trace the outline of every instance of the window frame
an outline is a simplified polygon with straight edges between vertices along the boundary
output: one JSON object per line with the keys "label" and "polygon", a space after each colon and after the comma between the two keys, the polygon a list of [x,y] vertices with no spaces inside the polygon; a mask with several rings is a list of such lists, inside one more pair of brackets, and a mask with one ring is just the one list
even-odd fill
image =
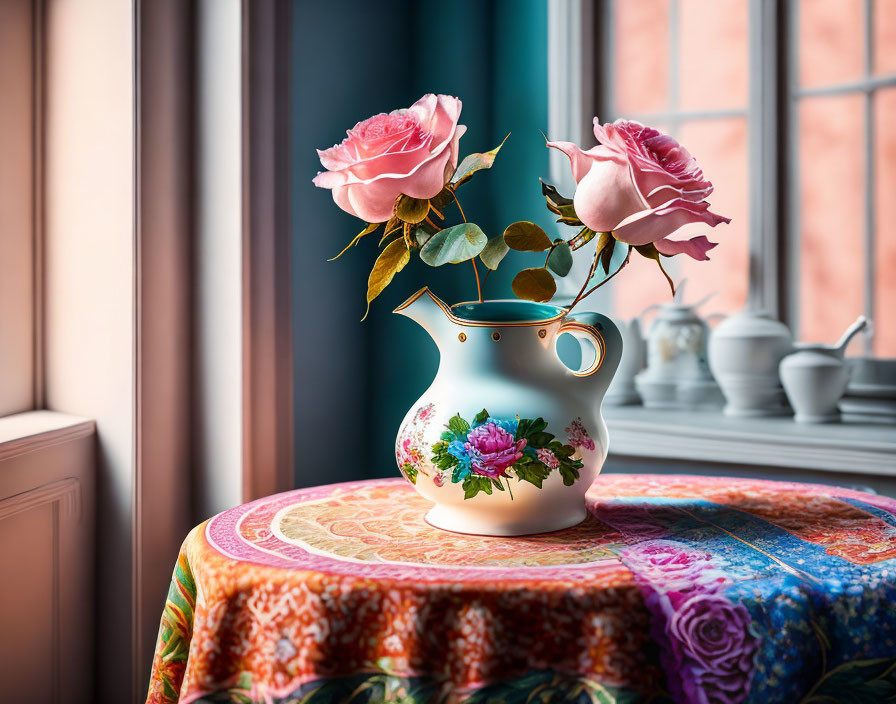
{"label": "window frame", "polygon": [[[6,211],[0,224],[3,246],[0,250],[0,417],[30,411],[42,405],[41,274],[41,245],[42,115],[42,3],[34,0],[18,0],[3,5],[2,34],[7,36],[0,44],[0,57],[6,78],[16,84],[4,86],[18,94],[4,103],[4,116],[0,124],[0,143],[4,160],[3,167],[7,174],[25,174],[20,182],[14,185],[8,181],[3,183],[5,196],[0,197],[0,211]],[[21,145],[21,124],[30,124],[25,145]],[[27,71],[19,74],[18,69],[27,62]],[[8,40],[15,33],[18,41]]]}
{"label": "window frame", "polygon": [[[896,86],[896,74],[873,75],[873,21],[875,0],[863,0],[864,24],[864,76],[861,80],[809,88],[798,87],[798,57],[799,3],[794,1],[754,0],[748,3],[748,102],[745,109],[687,111],[675,110],[678,56],[677,23],[679,0],[670,0],[670,110],[625,115],[643,122],[662,120],[676,125],[682,121],[729,117],[746,117],[748,126],[749,237],[748,308],[772,312],[799,337],[800,194],[797,101],[806,97],[864,93],[864,247],[863,314],[874,321],[874,258],[876,234],[875,212],[874,95],[877,90]],[[549,0],[549,73],[551,81],[550,135],[555,139],[590,142],[590,115],[600,115],[603,120],[616,119],[612,70],[615,42],[613,23],[615,0],[600,0],[593,4],[577,0]],[[551,176],[558,184],[569,186],[568,173],[558,155],[552,155]],[[863,354],[873,357],[873,328],[862,337]],[[560,47],[563,31],[575,39]]]}

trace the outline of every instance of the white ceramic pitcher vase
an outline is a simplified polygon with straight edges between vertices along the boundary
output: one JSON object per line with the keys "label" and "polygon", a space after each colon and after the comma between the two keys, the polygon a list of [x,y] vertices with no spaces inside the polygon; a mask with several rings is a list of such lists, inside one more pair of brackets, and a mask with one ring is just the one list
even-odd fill
{"label": "white ceramic pitcher vase", "polygon": [[[577,524],[587,516],[584,495],[597,476],[607,455],[608,435],[600,404],[618,365],[623,347],[620,332],[607,316],[589,312],[569,313],[559,306],[516,300],[490,301],[449,306],[424,288],[394,311],[411,318],[427,330],[439,348],[440,364],[434,381],[404,417],[396,442],[397,462],[402,473],[424,497],[436,503],[425,518],[432,526],[460,533],[505,536],[554,531]],[[580,370],[571,370],[560,361],[555,348],[558,335],[565,333],[590,342],[593,353]]]}

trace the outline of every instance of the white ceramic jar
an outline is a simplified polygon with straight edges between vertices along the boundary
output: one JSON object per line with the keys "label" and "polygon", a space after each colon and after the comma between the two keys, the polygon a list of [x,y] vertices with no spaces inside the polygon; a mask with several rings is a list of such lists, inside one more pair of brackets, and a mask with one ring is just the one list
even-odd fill
{"label": "white ceramic jar", "polygon": [[778,415],[790,412],[786,404],[778,370],[781,360],[793,350],[793,338],[788,328],[766,312],[742,312],[730,316],[713,330],[709,342],[709,365],[726,399],[725,414],[732,416],[757,416]]}
{"label": "white ceramic jar", "polygon": [[795,412],[794,420],[801,423],[823,423],[840,421],[840,413],[836,406],[846,390],[850,378],[849,370],[842,357],[828,346],[819,345],[805,347],[783,359],[780,364],[780,376],[788,398]]}

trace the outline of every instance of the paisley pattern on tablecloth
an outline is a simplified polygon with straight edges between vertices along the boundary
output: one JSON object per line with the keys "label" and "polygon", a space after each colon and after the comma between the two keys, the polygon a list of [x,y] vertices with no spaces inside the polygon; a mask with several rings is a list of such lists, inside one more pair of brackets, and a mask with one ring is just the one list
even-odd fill
{"label": "paisley pattern on tablecloth", "polygon": [[575,528],[541,536],[494,538],[449,534],[430,527],[421,518],[428,505],[402,480],[379,480],[300,490],[263,499],[218,515],[188,535],[177,564],[160,631],[148,701],[153,704],[180,702],[325,703],[422,702],[684,702],[691,704],[874,702],[896,698],[896,501],[829,486],[723,478],[602,475],[587,495],[592,517]]}

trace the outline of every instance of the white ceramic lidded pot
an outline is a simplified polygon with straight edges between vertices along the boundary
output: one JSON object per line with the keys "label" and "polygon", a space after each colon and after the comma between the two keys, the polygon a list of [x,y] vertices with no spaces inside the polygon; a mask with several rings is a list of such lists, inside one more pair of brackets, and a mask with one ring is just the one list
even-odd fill
{"label": "white ceramic lidded pot", "polygon": [[[590,312],[569,313],[559,306],[515,300],[447,305],[424,287],[394,311],[411,318],[427,330],[439,348],[440,362],[434,381],[404,417],[395,445],[399,469],[422,496],[436,503],[425,517],[432,526],[460,533],[507,536],[548,532],[572,526],[587,518],[584,495],[597,476],[607,455],[608,435],[601,413],[601,401],[618,365],[623,347],[620,333],[608,317]],[[581,370],[570,370],[556,355],[556,338],[564,332],[591,343],[594,353]]]}
{"label": "white ceramic lidded pot", "polygon": [[793,350],[793,340],[789,329],[766,312],[755,312],[745,311],[731,316],[717,326],[710,335],[708,351],[710,368],[727,401],[724,411],[726,415],[744,417],[789,414],[778,372],[779,362]]}

